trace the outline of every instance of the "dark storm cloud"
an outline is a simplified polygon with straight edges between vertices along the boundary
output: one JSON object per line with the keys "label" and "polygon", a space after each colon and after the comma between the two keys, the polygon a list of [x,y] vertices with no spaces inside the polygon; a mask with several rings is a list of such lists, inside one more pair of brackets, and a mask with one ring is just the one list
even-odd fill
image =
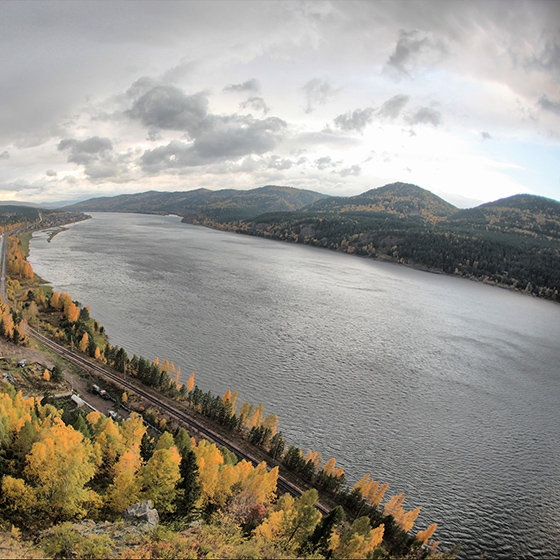
{"label": "dark storm cloud", "polygon": [[422,107],[417,109],[414,113],[407,115],[406,119],[408,123],[412,125],[421,124],[430,124],[435,127],[439,126],[442,122],[442,117],[440,112],[434,109],[427,107]]}
{"label": "dark storm cloud", "polygon": [[231,92],[260,92],[260,84],[258,80],[254,79],[251,79],[241,84],[230,84],[224,87],[222,91]]}
{"label": "dark storm cloud", "polygon": [[264,115],[265,114],[269,113],[269,109],[262,97],[251,97],[245,101],[240,104],[240,108],[244,109],[248,108],[248,107],[258,111],[263,111]]}
{"label": "dark storm cloud", "polygon": [[141,158],[141,164],[146,171],[154,172],[168,168],[175,168],[195,166],[223,160],[233,159],[254,154],[259,155],[267,152],[276,147],[281,140],[283,130],[286,126],[286,122],[280,119],[272,117],[260,120],[249,116],[234,115],[230,117],[208,116],[193,142],[188,144],[183,142],[173,141],[167,145],[158,147],[153,150],[147,150]]}
{"label": "dark storm cloud", "polygon": [[80,141],[73,139],[65,139],[59,142],[58,147],[59,151],[70,150],[68,161],[82,165],[86,165],[98,159],[103,156],[108,152],[112,151],[112,144],[110,139],[96,136],[86,140]]}
{"label": "dark storm cloud", "polygon": [[177,87],[170,85],[164,86],[160,85],[151,88],[134,101],[131,109],[127,112],[130,117],[139,121],[146,127],[180,131],[184,131],[191,135],[196,135],[201,123],[207,114],[208,100],[206,93],[199,93],[191,95],[187,95]]}
{"label": "dark storm cloud", "polygon": [[316,78],[308,81],[302,88],[306,98],[306,103],[305,112],[310,113],[319,105],[324,105],[327,101],[329,97],[331,97],[338,92],[328,81]]}
{"label": "dark storm cloud", "polygon": [[397,118],[402,110],[408,102],[410,98],[408,95],[398,94],[389,99],[383,103],[377,114],[382,118],[395,119]]}
{"label": "dark storm cloud", "polygon": [[560,102],[551,101],[546,95],[542,95],[537,104],[543,109],[560,115]]}
{"label": "dark storm cloud", "polygon": [[362,132],[365,127],[372,122],[374,110],[373,108],[368,108],[364,109],[358,109],[354,111],[350,111],[342,115],[337,116],[334,120],[335,125],[339,128],[346,131],[355,131]]}

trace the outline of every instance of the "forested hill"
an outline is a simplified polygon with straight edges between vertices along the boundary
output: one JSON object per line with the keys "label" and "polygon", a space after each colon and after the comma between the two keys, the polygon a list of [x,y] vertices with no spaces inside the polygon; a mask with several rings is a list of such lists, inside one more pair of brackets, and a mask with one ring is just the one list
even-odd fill
{"label": "forested hill", "polygon": [[413,185],[399,182],[373,189],[353,197],[331,197],[323,199],[306,208],[306,211],[314,213],[354,213],[387,214],[401,218],[418,216],[431,222],[438,221],[457,212],[457,208],[429,191]]}
{"label": "forested hill", "polygon": [[90,200],[66,208],[67,210],[172,213],[184,216],[185,222],[252,235],[313,245],[373,258],[380,258],[431,270],[472,278],[527,292],[560,302],[560,202],[532,195],[517,195],[465,210],[460,210],[432,193],[415,185],[398,182],[374,189],[352,197],[330,197],[315,192],[286,187],[270,186],[244,191],[230,190],[212,191],[201,189],[193,191],[169,193],[153,192]]}
{"label": "forested hill", "polygon": [[313,245],[373,258],[380,258],[431,270],[476,279],[560,302],[560,202],[532,195],[517,195],[466,210],[460,210],[425,190],[413,185],[396,183],[353,197],[323,199],[299,212],[267,214],[254,219],[225,224],[206,219],[202,224],[253,235]]}
{"label": "forested hill", "polygon": [[230,189],[215,191],[204,189],[176,192],[160,192],[152,191],[136,194],[92,199],[66,207],[65,210],[77,211],[124,212],[178,214],[192,220],[202,217],[206,217],[218,220],[230,220],[249,219],[266,212],[282,212],[299,210],[327,196],[313,191],[270,185],[250,190],[238,190]]}
{"label": "forested hill", "polygon": [[460,211],[450,216],[447,222],[450,227],[477,229],[511,233],[518,233],[539,236],[556,240],[560,239],[560,202],[538,196],[522,194],[502,199],[473,208]]}

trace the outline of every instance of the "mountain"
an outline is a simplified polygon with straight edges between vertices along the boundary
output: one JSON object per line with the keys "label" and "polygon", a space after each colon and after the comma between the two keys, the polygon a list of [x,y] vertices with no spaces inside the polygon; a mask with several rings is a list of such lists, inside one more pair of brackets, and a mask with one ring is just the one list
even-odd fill
{"label": "mountain", "polygon": [[422,268],[475,279],[528,292],[541,297],[560,301],[560,202],[532,195],[516,195],[462,211],[424,188],[398,181],[351,197],[332,197],[310,191],[280,186],[267,186],[246,191],[232,190],[211,191],[204,189],[173,193],[151,192],[90,200],[70,206],[65,210],[159,213],[173,213],[184,216],[183,221],[240,233],[312,245],[374,258],[389,260]]}
{"label": "mountain", "polygon": [[235,224],[205,222],[206,225],[257,236],[313,245],[367,257],[393,261],[433,271],[476,279],[560,302],[560,202],[531,195],[517,195],[461,211],[420,187],[403,183],[395,183],[352,197],[333,197],[319,201],[298,212],[267,214]]}
{"label": "mountain", "polygon": [[412,184],[397,182],[379,188],[375,188],[353,197],[330,197],[319,201],[306,208],[306,211],[320,214],[325,213],[354,214],[359,213],[376,215],[385,214],[402,218],[417,216],[434,223],[457,212],[457,208],[429,191]]}
{"label": "mountain", "polygon": [[460,211],[449,217],[446,221],[451,227],[477,229],[484,229],[488,231],[497,231],[530,235],[554,239],[560,239],[560,202],[539,196],[525,194],[521,194],[505,198],[473,208]]}
{"label": "mountain", "polygon": [[162,192],[150,191],[143,193],[91,199],[64,208],[69,211],[98,211],[176,214],[194,219],[201,216],[219,220],[231,220],[248,219],[267,212],[286,212],[298,210],[327,196],[316,192],[288,187],[270,185],[250,190],[240,190],[228,189],[216,191],[205,189],[177,192]]}

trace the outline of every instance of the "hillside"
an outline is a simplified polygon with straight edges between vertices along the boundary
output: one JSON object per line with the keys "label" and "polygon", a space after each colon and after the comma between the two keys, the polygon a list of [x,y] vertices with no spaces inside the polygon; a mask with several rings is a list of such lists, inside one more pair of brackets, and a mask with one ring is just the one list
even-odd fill
{"label": "hillside", "polygon": [[270,186],[244,191],[231,190],[211,191],[200,189],[195,191],[168,193],[152,192],[101,199],[94,199],[66,208],[71,210],[171,213],[183,216],[185,222],[252,235],[313,245],[368,257],[389,260],[417,267],[471,278],[530,293],[560,302],[560,202],[532,195],[517,195],[462,211],[427,190],[412,184],[397,182],[350,197],[330,197],[314,192],[286,187]]}
{"label": "hillside", "polygon": [[521,194],[502,199],[473,208],[459,211],[448,218],[447,223],[451,227],[474,229],[483,229],[493,231],[524,234],[560,240],[560,202],[533,195]]}
{"label": "hillside", "polygon": [[352,197],[331,197],[317,202],[304,209],[311,213],[321,214],[325,213],[336,214],[366,214],[377,215],[386,214],[402,218],[417,216],[434,223],[457,212],[457,208],[429,191],[411,184],[398,182],[374,189]]}
{"label": "hillside", "polygon": [[283,211],[295,211],[326,197],[320,193],[288,187],[276,186],[266,186],[249,190],[239,190],[229,189],[217,191],[202,189],[169,193],[152,191],[137,194],[91,199],[65,208],[65,210],[77,211],[126,212],[176,214],[191,220],[198,217],[207,217],[219,220],[230,220],[249,219],[263,213]]}
{"label": "hillside", "polygon": [[471,209],[460,211],[419,187],[397,183],[355,197],[326,199],[295,213],[266,214],[238,223],[216,224],[206,221],[205,225],[234,230],[240,233],[313,245],[373,258],[379,258],[430,270],[471,278],[525,292],[560,302],[560,203],[549,199],[528,195],[517,195]]}

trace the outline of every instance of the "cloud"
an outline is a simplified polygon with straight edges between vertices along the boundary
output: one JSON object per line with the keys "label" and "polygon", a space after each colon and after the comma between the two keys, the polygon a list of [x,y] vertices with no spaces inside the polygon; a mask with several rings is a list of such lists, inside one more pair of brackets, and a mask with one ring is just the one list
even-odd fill
{"label": "cloud", "polygon": [[408,102],[410,98],[408,95],[398,94],[385,101],[377,113],[381,118],[396,119],[402,110]]}
{"label": "cloud", "polygon": [[393,120],[397,118],[410,99],[409,95],[400,94],[392,97],[383,103],[384,104],[376,112],[373,108],[359,109],[337,116],[334,120],[334,124],[339,128],[346,131],[353,131],[362,132],[366,126],[372,122],[375,116],[385,119]]}
{"label": "cloud", "polygon": [[337,116],[334,120],[335,125],[341,129],[347,131],[356,130],[354,131],[362,132],[365,127],[372,122],[374,110],[373,108],[367,108],[365,109],[358,109],[354,111],[350,111],[342,115]]}
{"label": "cloud", "polygon": [[553,101],[549,100],[547,96],[543,95],[539,100],[537,104],[543,109],[547,111],[555,113],[560,115],[560,102]]}
{"label": "cloud", "polygon": [[71,150],[67,161],[79,164],[86,165],[98,159],[112,150],[112,144],[110,138],[103,138],[97,136],[81,141],[73,139],[65,139],[59,142],[58,149],[60,151]]}
{"label": "cloud", "polygon": [[264,114],[267,114],[270,110],[262,97],[251,97],[245,101],[240,104],[240,108],[245,109],[248,107],[258,111],[259,110],[263,111]]}
{"label": "cloud", "polygon": [[[207,94],[201,92],[191,95],[187,95],[176,86],[170,85],[163,86],[159,85],[151,88],[135,100],[131,108],[127,113],[130,117],[141,122],[145,126],[151,128],[158,128],[167,130],[184,131],[191,135],[195,135],[199,129],[202,120],[206,117],[208,105]],[[137,82],[134,87],[143,86]]]}
{"label": "cloud", "polygon": [[196,66],[196,64],[192,61],[184,61],[174,67],[167,70],[163,73],[162,77],[162,81],[166,83],[173,83],[179,81],[183,79],[187,76],[192,73]]}
{"label": "cloud", "polygon": [[239,84],[230,84],[224,87],[222,91],[229,92],[260,92],[260,85],[259,81],[253,78],[243,83]]}
{"label": "cloud", "polygon": [[306,98],[306,105],[305,112],[310,113],[319,105],[323,105],[327,102],[328,98],[338,93],[328,81],[316,78],[308,81],[302,88]]}
{"label": "cloud", "polygon": [[442,117],[440,112],[434,109],[427,107],[419,107],[414,113],[410,114],[406,118],[407,122],[412,125],[421,124],[430,124],[437,128],[442,122]]}
{"label": "cloud", "polygon": [[480,136],[481,136],[483,140],[487,140],[492,139],[492,136],[487,132],[483,132],[485,131],[481,132],[480,131]]}
{"label": "cloud", "polygon": [[[68,161],[80,165],[84,165],[84,173],[93,181],[108,179],[110,178],[113,182],[121,182],[129,180],[128,176],[129,170],[128,161],[134,157],[133,151],[122,154],[114,154],[111,139],[96,136],[82,141],[74,139],[65,139],[59,142],[58,147],[59,151],[69,151]],[[47,176],[52,176],[48,171]],[[52,171],[55,176],[57,172]]]}
{"label": "cloud", "polygon": [[352,176],[356,176],[360,175],[362,168],[358,165],[353,165],[347,168],[344,168],[336,172],[342,177],[344,177],[352,175]]}
{"label": "cloud", "polygon": [[234,159],[249,155],[259,155],[267,152],[275,148],[282,138],[283,130],[286,126],[286,122],[274,117],[259,120],[249,116],[234,115],[230,117],[208,116],[194,141],[190,143],[171,141],[168,145],[145,151],[141,158],[142,167],[151,173],[170,168],[175,168],[197,166],[222,160]]}
{"label": "cloud", "polygon": [[251,154],[262,154],[274,148],[281,139],[280,134],[287,125],[285,121],[275,117],[269,117],[261,120],[248,116],[247,117],[234,115],[230,117],[211,117],[205,123],[205,128],[196,138],[193,147],[201,157],[210,159],[238,157]]}
{"label": "cloud", "polygon": [[406,31],[401,29],[398,33],[398,39],[394,50],[386,63],[388,68],[398,72],[398,74],[410,75],[413,69],[420,64],[431,64],[435,59],[439,59],[442,55],[447,53],[447,49],[442,40],[435,41],[427,34],[417,29]]}
{"label": "cloud", "polygon": [[57,172],[54,170],[50,169],[46,171],[46,175],[49,177],[55,177],[57,176]]}
{"label": "cloud", "polygon": [[157,141],[162,139],[162,136],[158,130],[152,129],[150,131],[149,129],[146,139],[149,141]]}
{"label": "cloud", "polygon": [[0,153],[0,159],[9,159],[10,157],[10,155],[8,151],[3,151],[5,152]]}
{"label": "cloud", "polygon": [[282,158],[276,155],[271,155],[268,161],[268,168],[280,170],[286,170],[291,168],[294,164],[293,160]]}
{"label": "cloud", "polygon": [[326,156],[316,159],[314,162],[315,166],[320,170],[324,170],[330,168],[335,167],[341,163],[339,160],[339,162],[333,161],[333,160],[331,156]]}

